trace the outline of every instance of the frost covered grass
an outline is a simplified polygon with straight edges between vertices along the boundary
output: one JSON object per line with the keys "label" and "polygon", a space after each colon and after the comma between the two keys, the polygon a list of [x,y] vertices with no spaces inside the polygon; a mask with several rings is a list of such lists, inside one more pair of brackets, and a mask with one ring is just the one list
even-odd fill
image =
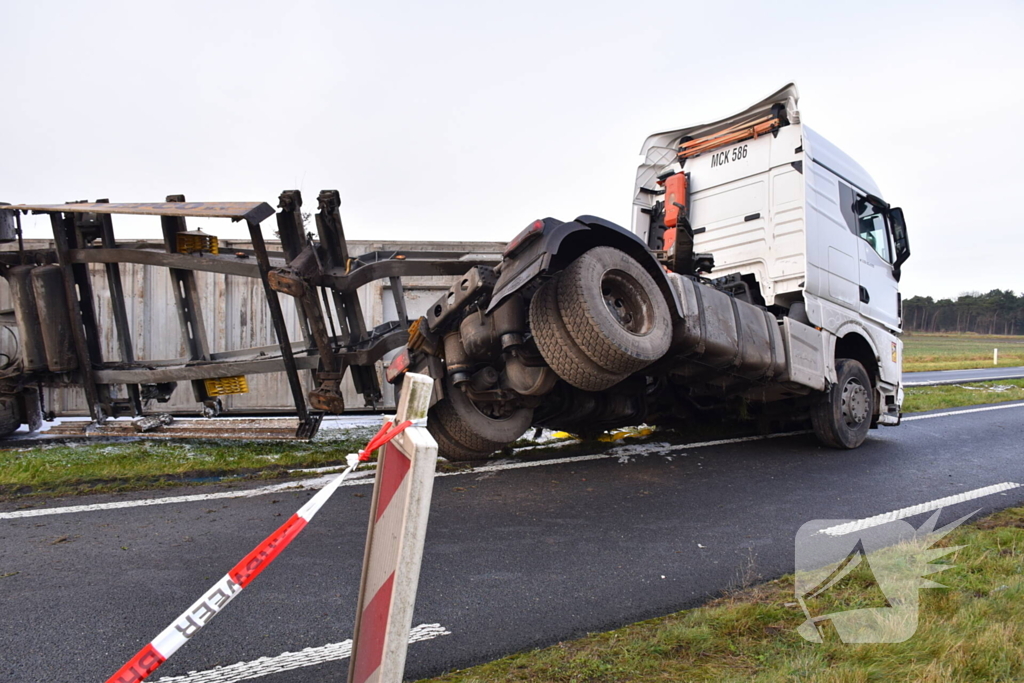
{"label": "frost covered grass", "polygon": [[[309,474],[291,471],[344,465],[345,455],[362,447],[377,430],[374,426],[325,431],[313,442],[217,440],[170,440],[140,439],[113,443],[71,442],[0,449],[0,497],[40,494],[48,495],[136,489],[201,483],[224,478],[276,478]],[[545,430],[538,436],[531,431],[499,455],[520,460],[537,460],[603,453],[627,459],[651,451],[698,442],[757,435],[755,422],[706,422],[671,431],[641,427],[613,431],[596,440],[583,440]],[[907,387],[903,411],[908,413],[1024,399],[1024,380],[1005,381],[947,386]],[[472,468],[470,464],[439,461],[439,470],[447,471]]]}
{"label": "frost covered grass", "polygon": [[270,441],[191,440],[187,441],[141,440],[112,443],[66,442],[0,450],[0,495],[72,493],[131,489],[193,483],[224,477],[284,477],[290,469],[342,465],[347,454],[361,448],[376,430],[368,427],[348,430],[310,443]]}

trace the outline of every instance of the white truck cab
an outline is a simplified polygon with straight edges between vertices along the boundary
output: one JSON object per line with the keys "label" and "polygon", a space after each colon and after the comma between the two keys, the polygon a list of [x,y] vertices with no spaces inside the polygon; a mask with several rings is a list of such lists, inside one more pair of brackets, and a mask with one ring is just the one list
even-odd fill
{"label": "white truck cab", "polygon": [[590,436],[612,428],[643,423],[677,429],[714,420],[758,420],[764,425],[810,421],[822,445],[845,449],[859,447],[873,427],[898,424],[901,404],[899,272],[910,251],[902,211],[887,204],[873,180],[856,162],[801,123],[796,88],[791,84],[750,108],[720,120],[649,136],[635,185],[632,231],[590,214],[566,221],[550,217],[534,220],[509,242],[495,268],[474,267],[439,298],[411,337],[401,366],[437,377],[429,428],[448,459],[480,459],[512,442],[532,425]]}
{"label": "white truck cab", "polygon": [[[874,180],[856,161],[801,122],[796,85],[790,84],[746,110],[717,121],[652,135],[644,143],[634,192],[633,231],[654,250],[662,249],[668,262],[693,264],[695,257],[679,258],[679,253],[713,256],[713,269],[698,273],[719,283],[731,276],[750,290],[752,301],[809,326],[818,334],[799,332],[800,342],[787,335],[787,347],[802,345],[801,353],[791,354],[790,364],[803,365],[819,378],[804,378],[803,383],[820,390],[820,381],[836,384],[836,357],[856,357],[870,374],[878,408],[873,424],[898,424],[901,401],[901,301],[898,287],[900,267],[910,254],[902,210],[890,207]],[[685,191],[677,224],[665,220],[669,177],[683,175]]]}

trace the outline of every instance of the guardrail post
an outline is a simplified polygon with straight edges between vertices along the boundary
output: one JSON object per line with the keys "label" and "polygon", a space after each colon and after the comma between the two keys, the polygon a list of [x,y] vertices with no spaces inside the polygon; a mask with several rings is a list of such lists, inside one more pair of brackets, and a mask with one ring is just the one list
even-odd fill
{"label": "guardrail post", "polygon": [[409,373],[404,378],[395,424],[410,420],[414,422],[379,452],[356,616],[351,659],[348,679],[349,683],[401,683],[403,676],[422,557],[437,457],[437,444],[424,426],[434,380],[424,375]]}

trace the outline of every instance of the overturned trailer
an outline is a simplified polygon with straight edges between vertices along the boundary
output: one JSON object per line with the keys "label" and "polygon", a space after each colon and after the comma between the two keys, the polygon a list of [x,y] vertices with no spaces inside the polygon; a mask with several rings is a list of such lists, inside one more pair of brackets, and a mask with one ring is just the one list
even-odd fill
{"label": "overturned trailer", "polygon": [[[318,198],[315,234],[307,234],[299,191],[282,192],[279,212],[265,203],[189,203],[179,194],[157,204],[76,203],[56,205],[0,205],[0,240],[18,248],[0,253],[0,271],[10,286],[11,309],[0,313],[0,322],[17,330],[17,351],[9,353],[0,371],[0,434],[10,434],[24,423],[35,429],[41,420],[41,389],[81,388],[91,418],[98,423],[111,417],[140,416],[161,412],[178,383],[188,383],[197,406],[207,417],[224,413],[223,398],[246,389],[248,376],[283,372],[299,422],[296,436],[313,436],[324,414],[345,411],[341,380],[347,376],[367,407],[380,407],[383,394],[376,365],[385,355],[406,343],[410,323],[402,277],[462,275],[468,267],[497,263],[500,254],[468,254],[464,251],[376,250],[356,255],[344,235],[337,191],[323,191]],[[220,351],[211,349],[197,272],[261,280],[277,344]],[[122,268],[129,263],[167,269],[185,358],[139,360],[132,341],[133,320],[122,283]],[[116,241],[112,217],[119,214],[159,217],[163,238],[160,244]],[[223,218],[246,223],[251,239],[249,248],[225,247],[216,237],[188,227],[186,219]],[[357,291],[378,279],[387,283],[396,320],[368,325]],[[49,216],[54,237],[52,248],[28,249],[21,235],[21,216],[29,212]],[[271,251],[264,239],[263,228],[273,215],[281,251]],[[290,334],[286,322],[291,308],[280,296],[293,297],[299,332]],[[114,355],[99,334],[106,325],[115,333]]]}

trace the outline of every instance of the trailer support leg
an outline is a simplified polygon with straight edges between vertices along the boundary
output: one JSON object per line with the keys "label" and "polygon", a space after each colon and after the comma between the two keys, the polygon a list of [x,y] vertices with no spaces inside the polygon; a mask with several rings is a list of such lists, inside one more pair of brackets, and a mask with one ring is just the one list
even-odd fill
{"label": "trailer support leg", "polygon": [[[340,388],[345,369],[344,364],[335,355],[325,323],[322,309],[314,287],[306,283],[298,300],[300,316],[304,325],[303,329],[308,345],[310,337],[318,350],[322,372],[311,371],[317,386],[309,393],[310,405],[316,410],[338,414],[344,411],[344,401]],[[309,247],[303,227],[301,213],[302,198],[298,190],[284,191],[280,197],[280,211],[277,215],[278,229],[288,266],[295,265],[297,269],[312,269],[316,262],[315,251],[306,251]],[[302,264],[295,262],[303,255]]]}
{"label": "trailer support leg", "polygon": [[[340,214],[340,194],[335,190],[323,190],[318,197],[318,212],[315,217],[321,244],[326,250],[329,268],[348,268],[350,259]],[[336,308],[343,328],[347,328],[346,345],[353,347],[367,338],[367,330],[357,291],[349,290],[338,292],[334,290],[334,296]],[[374,405],[381,400],[382,395],[375,367],[352,365],[351,370],[356,391],[362,393],[367,404]]]}
{"label": "trailer support leg", "polygon": [[399,323],[403,329],[409,328],[409,323],[403,285],[400,277],[390,277],[389,280],[390,287],[394,302]]}
{"label": "trailer support leg", "polygon": [[[194,271],[174,268],[169,268],[174,296],[185,347],[190,360],[211,360],[205,326],[199,302],[199,297]],[[161,216],[161,224],[166,248],[169,253],[178,253],[177,238],[178,233],[186,231],[185,217]],[[192,386],[195,400],[205,406],[204,414],[210,418],[220,413],[220,399],[209,396],[203,381],[193,381]],[[185,195],[170,195],[165,199],[169,202],[185,202]]]}
{"label": "trailer support leg", "polygon": [[[301,212],[302,201],[301,194],[298,190],[283,191],[279,197],[279,211],[276,216],[281,247],[289,266],[296,259],[306,246],[306,242]],[[308,349],[315,343],[312,335],[310,321],[303,307],[297,309],[300,325],[300,331]],[[315,370],[310,370],[310,379],[315,381]]]}
{"label": "trailer support leg", "polygon": [[[130,326],[128,319],[119,265],[115,263],[109,263],[105,266],[110,296],[111,306],[117,332],[121,361],[129,365],[135,362]],[[104,248],[109,249],[117,248],[112,225],[112,219],[110,214],[97,214],[100,228],[101,240]],[[133,411],[136,416],[142,415],[143,409],[140,393],[139,384],[126,384],[126,388]]]}
{"label": "trailer support leg", "polygon": [[259,224],[251,221],[247,221],[253,247],[257,261],[281,352],[283,363],[299,419],[298,438],[309,438],[316,432],[322,419],[322,414],[311,416],[307,408],[297,368],[277,291],[272,288],[269,278],[271,268],[267,250]]}
{"label": "trailer support leg", "polygon": [[[63,214],[55,212],[50,214],[58,263],[63,271],[66,296],[71,317],[71,328],[79,363],[79,371],[91,418],[97,422],[101,422],[111,415],[106,400],[106,390],[96,383],[92,361],[100,362],[96,321],[88,272],[86,264],[72,264],[69,259],[69,249],[78,247],[73,214]],[[92,337],[86,335],[88,329]]]}

